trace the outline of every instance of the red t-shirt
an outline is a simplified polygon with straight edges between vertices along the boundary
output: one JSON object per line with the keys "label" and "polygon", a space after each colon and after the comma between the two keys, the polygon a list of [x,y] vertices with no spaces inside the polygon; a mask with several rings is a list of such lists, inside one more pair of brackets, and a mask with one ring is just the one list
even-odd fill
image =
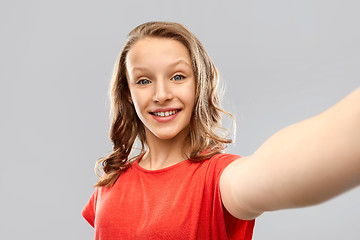
{"label": "red t-shirt", "polygon": [[228,213],[222,204],[219,186],[219,180],[222,172],[226,166],[240,156],[230,154],[219,154],[199,163],[194,163],[187,160],[166,168],[157,170],[147,170],[140,167],[137,161],[133,163],[129,169],[122,173],[113,186],[109,188],[101,187],[96,189],[82,212],[83,217],[95,228],[95,239],[219,239],[231,239],[250,240],[252,236],[255,220],[246,221],[237,219]]}

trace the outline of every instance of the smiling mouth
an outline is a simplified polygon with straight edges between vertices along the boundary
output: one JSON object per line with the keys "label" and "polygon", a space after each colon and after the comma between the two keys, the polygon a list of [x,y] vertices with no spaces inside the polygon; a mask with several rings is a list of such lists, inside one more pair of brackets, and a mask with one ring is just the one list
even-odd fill
{"label": "smiling mouth", "polygon": [[161,111],[157,112],[151,112],[149,113],[155,116],[162,117],[167,117],[175,114],[180,111],[182,110],[180,109],[176,110],[175,110],[160,112]]}

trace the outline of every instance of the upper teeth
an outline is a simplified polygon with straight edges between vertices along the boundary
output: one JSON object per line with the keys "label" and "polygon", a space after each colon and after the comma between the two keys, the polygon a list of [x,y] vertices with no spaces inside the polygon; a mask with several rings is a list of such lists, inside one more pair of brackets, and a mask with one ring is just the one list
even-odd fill
{"label": "upper teeth", "polygon": [[162,116],[160,117],[169,116],[174,114],[178,111],[176,110],[171,110],[173,111],[158,112],[154,112],[154,115],[157,116]]}

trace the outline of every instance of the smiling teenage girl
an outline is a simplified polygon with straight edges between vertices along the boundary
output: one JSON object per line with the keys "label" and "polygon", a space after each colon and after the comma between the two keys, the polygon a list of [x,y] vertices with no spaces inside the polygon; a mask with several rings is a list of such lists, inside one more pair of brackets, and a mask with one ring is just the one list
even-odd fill
{"label": "smiling teenage girl", "polygon": [[[145,166],[150,169],[155,169],[162,168],[181,161],[187,158],[188,153],[183,148],[183,144],[188,134],[190,121],[193,113],[195,98],[195,82],[190,55],[186,47],[181,43],[175,40],[162,38],[149,37],[138,41],[133,45],[126,58],[127,80],[130,92],[130,100],[133,104],[136,112],[144,127],[148,147],[152,150],[141,159],[140,165]],[[153,158],[153,162],[148,160]]]}
{"label": "smiling teenage girl", "polygon": [[[360,89],[355,91],[332,108],[319,115],[286,128],[272,136],[253,155],[242,158],[236,155],[221,153],[231,140],[215,135],[214,130],[220,126],[221,112],[216,88],[218,78],[216,69],[198,39],[180,24],[163,22],[152,22],[140,25],[132,31],[115,67],[111,93],[113,120],[110,133],[114,146],[114,152],[100,161],[105,173],[97,183],[94,192],[82,213],[85,218],[95,229],[95,239],[251,239],[254,225],[254,218],[267,211],[285,208],[306,206],[322,202],[359,184],[360,178]],[[137,136],[142,144],[141,154],[131,160],[129,155]]]}

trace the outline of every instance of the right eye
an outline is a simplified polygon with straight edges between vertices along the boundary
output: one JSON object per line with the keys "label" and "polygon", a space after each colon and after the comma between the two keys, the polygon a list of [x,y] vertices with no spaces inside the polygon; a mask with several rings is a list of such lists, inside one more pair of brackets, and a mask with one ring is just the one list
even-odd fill
{"label": "right eye", "polygon": [[146,79],[141,79],[135,83],[141,85],[146,85],[150,83],[150,80]]}

